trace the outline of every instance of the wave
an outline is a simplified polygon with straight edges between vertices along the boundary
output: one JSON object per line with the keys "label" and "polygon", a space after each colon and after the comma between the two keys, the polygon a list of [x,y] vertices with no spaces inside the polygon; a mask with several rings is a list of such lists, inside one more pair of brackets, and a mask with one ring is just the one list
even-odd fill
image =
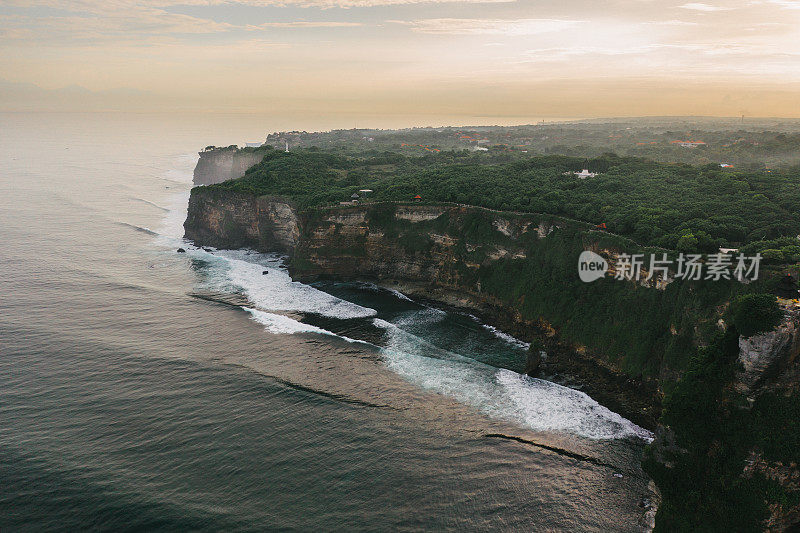
{"label": "wave", "polygon": [[356,281],[351,283],[357,287],[364,290],[368,290],[376,293],[387,292],[391,294],[400,300],[417,303],[409,297],[398,290],[391,288],[380,286],[370,282],[362,281]]}
{"label": "wave", "polygon": [[505,333],[493,326],[485,324],[480,324],[483,328],[489,331],[493,334],[498,338],[520,348],[526,349],[530,348],[530,343],[525,342],[518,339],[506,333]]}
{"label": "wave", "polygon": [[[332,318],[344,319],[373,317],[377,315],[377,311],[344,300],[302,283],[293,281],[286,270],[282,268],[283,256],[272,254],[256,254],[246,251],[232,251],[224,250],[216,252],[213,256],[221,258],[227,262],[227,269],[225,273],[231,284],[242,289],[255,308],[267,311],[292,311],[316,314]],[[265,269],[269,274],[264,274]]]}
{"label": "wave", "polygon": [[251,319],[265,326],[265,329],[271,333],[279,334],[313,333],[331,336],[345,341],[349,343],[355,343],[362,344],[377,348],[374,344],[364,341],[352,338],[315,326],[301,322],[284,315],[266,312],[244,306],[240,308],[250,313]]}
{"label": "wave", "polygon": [[251,319],[265,326],[265,329],[272,333],[279,334],[314,333],[336,336],[333,332],[311,325],[300,322],[284,315],[270,313],[247,307],[241,307],[251,315]]}
{"label": "wave", "polygon": [[517,436],[498,433],[485,434],[484,437],[511,441],[550,451],[560,455],[581,461],[589,462],[597,465],[607,467],[618,468],[612,464],[591,456],[574,452],[561,448],[537,442]]}
{"label": "wave", "polygon": [[608,439],[631,438],[652,440],[651,433],[601,405],[584,393],[543,380],[528,377],[506,369],[499,369],[437,347],[382,319],[374,319],[375,325],[386,329],[389,339],[387,346],[382,350],[389,368],[421,387],[450,396],[461,402],[475,407],[492,417],[516,423],[531,430],[570,433],[593,439]]}
{"label": "wave", "polygon": [[389,288],[385,289],[396,297],[401,300],[412,302],[413,302],[413,300],[398,290]]}
{"label": "wave", "polygon": [[121,226],[130,228],[136,231],[155,236],[159,235],[158,233],[147,228],[124,222],[117,222],[117,224]]}
{"label": "wave", "polygon": [[161,206],[151,201],[136,197],[132,197],[130,198],[136,201],[142,202],[158,209],[164,212],[168,212],[171,210],[169,209]]}

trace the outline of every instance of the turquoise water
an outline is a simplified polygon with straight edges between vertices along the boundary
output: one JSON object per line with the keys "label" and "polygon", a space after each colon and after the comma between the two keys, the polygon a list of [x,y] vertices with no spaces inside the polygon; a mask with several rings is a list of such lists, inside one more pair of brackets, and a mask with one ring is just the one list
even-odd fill
{"label": "turquoise water", "polygon": [[520,376],[527,346],[464,316],[371,285],[326,283],[309,286],[291,281],[278,256],[235,251],[199,250],[179,239],[197,148],[212,144],[225,145],[261,137],[270,126],[244,117],[0,114],[0,224],[2,228],[0,338],[0,531],[85,530],[357,530],[643,530],[643,500],[651,497],[638,461],[648,433],[575,390]]}

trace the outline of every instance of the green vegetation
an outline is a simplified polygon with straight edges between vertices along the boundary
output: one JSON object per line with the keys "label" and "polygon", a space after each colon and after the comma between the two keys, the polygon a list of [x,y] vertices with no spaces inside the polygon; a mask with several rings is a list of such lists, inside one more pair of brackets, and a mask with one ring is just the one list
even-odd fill
{"label": "green vegetation", "polygon": [[587,160],[562,156],[541,156],[510,162],[498,162],[497,157],[466,152],[443,152],[417,157],[406,157],[392,152],[359,158],[342,156],[320,151],[283,152],[267,149],[264,161],[249,170],[243,178],[212,186],[259,195],[277,195],[292,198],[300,208],[337,204],[362,188],[374,189],[370,200],[408,201],[420,193],[424,201],[460,203],[507,211],[549,213],[594,224],[605,223],[611,232],[629,237],[638,243],[686,252],[715,252],[719,246],[736,246],[769,242],[764,259],[775,262],[799,259],[800,251],[795,236],[800,233],[800,214],[794,207],[800,204],[800,174],[787,172],[729,172],[712,165],[700,167],[664,164],[607,154],[587,161],[589,168],[602,173],[584,181],[570,174],[583,167]]}
{"label": "green vegetation", "polygon": [[773,330],[780,322],[784,314],[779,307],[775,296],[768,294],[747,294],[734,299],[731,305],[731,309],[733,317],[733,323],[741,336],[748,337]]}
{"label": "green vegetation", "polygon": [[[662,290],[649,289],[636,284],[607,278],[590,283],[582,283],[575,270],[579,256],[589,242],[599,247],[636,252],[645,251],[626,239],[602,232],[588,232],[583,224],[567,224],[554,215],[525,215],[525,221],[550,226],[557,222],[561,227],[551,232],[546,239],[539,238],[536,231],[529,231],[513,239],[497,230],[493,223],[498,215],[489,211],[448,212],[433,220],[416,222],[395,218],[396,203],[376,203],[367,206],[366,217],[371,228],[381,231],[387,239],[393,240],[409,254],[427,254],[432,245],[430,234],[445,234],[456,239],[452,250],[458,260],[443,266],[442,278],[456,280],[463,287],[481,287],[482,294],[494,297],[508,308],[518,310],[522,318],[536,322],[541,318],[555,325],[562,341],[588,347],[607,358],[632,377],[657,378],[665,370],[678,373],[684,369],[698,342],[711,338],[718,330],[718,309],[740,294],[756,293],[765,289],[761,282],[744,285],[735,281],[675,281]],[[351,237],[341,238],[332,231],[325,241],[337,253],[346,253]],[[483,260],[498,247],[524,252],[489,261]],[[298,261],[303,260],[304,249],[299,249],[295,256]],[[479,268],[468,268],[466,263],[479,264]],[[503,215],[509,220],[514,221],[514,215]]]}
{"label": "green vegetation", "polygon": [[670,387],[664,403],[662,419],[675,433],[680,450],[665,451],[666,456],[657,460],[652,447],[647,450],[644,466],[660,488],[663,500],[656,517],[656,531],[763,531],[763,521],[769,514],[768,505],[777,504],[787,507],[800,504],[800,493],[788,490],[757,471],[745,476],[744,471],[752,451],[760,451],[765,460],[787,464],[800,461],[800,398],[796,394],[789,397],[772,393],[762,394],[749,409],[746,399],[731,387],[737,366],[739,332],[735,326],[719,334],[709,346],[697,350],[681,380]]}

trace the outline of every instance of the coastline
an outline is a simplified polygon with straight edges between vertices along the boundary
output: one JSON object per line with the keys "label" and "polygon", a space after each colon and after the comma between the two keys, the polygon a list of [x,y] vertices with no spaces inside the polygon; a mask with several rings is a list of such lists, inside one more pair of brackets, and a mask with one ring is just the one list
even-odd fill
{"label": "coastline", "polygon": [[548,355],[543,362],[544,378],[584,392],[600,403],[642,427],[654,432],[658,425],[657,420],[661,408],[657,389],[654,384],[633,379],[598,363],[598,359],[580,353],[558,339],[556,335],[548,335],[541,325],[523,320],[497,304],[493,305],[486,299],[479,301],[467,293],[419,282],[344,276],[296,276],[290,267],[293,279],[305,283],[322,280],[372,283],[383,288],[396,291],[419,302],[427,302],[434,306],[475,317],[484,325],[494,327],[500,332],[527,343],[538,343]]}

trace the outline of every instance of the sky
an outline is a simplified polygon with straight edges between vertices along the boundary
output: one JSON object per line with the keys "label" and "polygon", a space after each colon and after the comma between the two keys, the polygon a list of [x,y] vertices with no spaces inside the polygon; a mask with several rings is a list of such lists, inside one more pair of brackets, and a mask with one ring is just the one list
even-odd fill
{"label": "sky", "polygon": [[0,110],[45,109],[171,110],[225,112],[383,114],[426,116],[575,117],[689,115],[800,117],[800,0],[718,0],[703,2],[640,0],[489,0],[0,0]]}

